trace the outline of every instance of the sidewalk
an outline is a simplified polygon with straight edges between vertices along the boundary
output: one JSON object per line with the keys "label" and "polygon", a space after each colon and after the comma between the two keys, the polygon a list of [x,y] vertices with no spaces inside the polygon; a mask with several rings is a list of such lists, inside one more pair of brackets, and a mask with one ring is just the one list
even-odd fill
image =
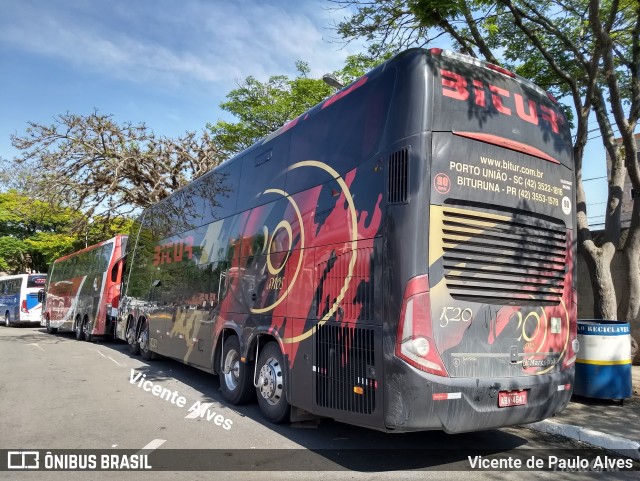
{"label": "sidewalk", "polygon": [[574,397],[564,411],[552,418],[525,426],[528,428],[548,433],[557,434],[629,456],[640,461],[640,366],[632,366],[633,398],[624,400],[623,404],[617,401],[578,398]]}

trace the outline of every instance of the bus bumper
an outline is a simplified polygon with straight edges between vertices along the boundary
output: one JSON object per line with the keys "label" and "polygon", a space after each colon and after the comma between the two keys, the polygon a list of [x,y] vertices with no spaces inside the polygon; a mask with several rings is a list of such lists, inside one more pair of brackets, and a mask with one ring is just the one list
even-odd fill
{"label": "bus bumper", "polygon": [[21,312],[19,319],[17,323],[24,325],[34,325],[41,326],[41,317],[40,312],[36,313],[30,313],[26,314]]}
{"label": "bus bumper", "polygon": [[[476,431],[537,422],[562,411],[569,402],[573,390],[574,365],[564,371],[538,376],[507,377],[501,378],[443,378],[420,371],[394,357],[392,372],[387,374],[385,385],[385,426],[387,430],[400,431],[443,430],[449,433]],[[498,407],[498,393],[502,391],[518,391],[527,390],[526,404],[507,407]]]}

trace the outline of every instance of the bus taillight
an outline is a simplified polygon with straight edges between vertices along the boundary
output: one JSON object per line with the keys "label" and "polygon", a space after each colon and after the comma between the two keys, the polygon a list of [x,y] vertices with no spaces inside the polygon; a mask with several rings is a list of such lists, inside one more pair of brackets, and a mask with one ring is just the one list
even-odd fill
{"label": "bus taillight", "polygon": [[27,306],[26,299],[23,299],[21,305],[21,312],[24,313],[29,313]]}
{"label": "bus taillight", "polygon": [[440,376],[448,375],[435,345],[432,328],[428,284],[428,279],[426,275],[413,278],[407,284],[404,296],[397,336],[396,355],[418,369]]}

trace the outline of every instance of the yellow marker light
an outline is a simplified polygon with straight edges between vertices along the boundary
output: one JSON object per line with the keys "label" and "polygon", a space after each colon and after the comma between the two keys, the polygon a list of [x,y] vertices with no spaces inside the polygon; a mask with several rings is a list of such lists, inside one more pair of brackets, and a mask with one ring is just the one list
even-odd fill
{"label": "yellow marker light", "polygon": [[364,389],[362,387],[358,386],[354,386],[353,389],[354,393],[361,395],[364,394]]}

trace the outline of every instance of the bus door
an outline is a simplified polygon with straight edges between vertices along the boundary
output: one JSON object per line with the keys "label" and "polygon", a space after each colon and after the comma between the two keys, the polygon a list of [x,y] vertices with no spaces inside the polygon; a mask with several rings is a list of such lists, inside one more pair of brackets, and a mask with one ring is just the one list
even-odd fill
{"label": "bus door", "polygon": [[174,308],[165,316],[165,326],[169,337],[167,349],[170,356],[181,360],[186,363],[208,368],[210,364],[211,334],[215,311],[214,296],[211,284],[213,265],[209,264],[201,266],[190,266],[176,271],[171,281],[174,287],[172,295]]}

